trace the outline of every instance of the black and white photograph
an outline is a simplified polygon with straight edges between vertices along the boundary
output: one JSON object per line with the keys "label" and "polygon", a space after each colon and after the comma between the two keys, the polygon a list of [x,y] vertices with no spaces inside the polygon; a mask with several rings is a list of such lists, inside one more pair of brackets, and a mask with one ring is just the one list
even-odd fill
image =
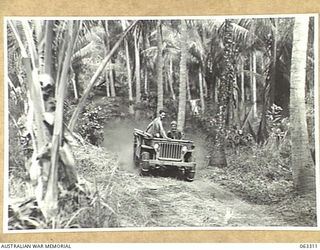
{"label": "black and white photograph", "polygon": [[319,230],[317,197],[319,197],[318,46],[318,15],[312,14],[291,15],[157,17],[6,17],[4,21],[5,132],[4,205],[4,232],[88,231],[191,230],[254,230],[258,229],[275,230]]}

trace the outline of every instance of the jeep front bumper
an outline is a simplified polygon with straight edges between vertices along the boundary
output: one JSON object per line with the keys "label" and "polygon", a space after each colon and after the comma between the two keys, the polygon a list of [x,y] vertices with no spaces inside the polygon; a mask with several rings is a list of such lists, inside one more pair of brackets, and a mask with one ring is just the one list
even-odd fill
{"label": "jeep front bumper", "polygon": [[188,172],[193,172],[195,171],[196,163],[194,162],[176,162],[172,161],[154,160],[149,160],[144,162],[149,165],[149,168],[166,168],[175,167],[179,169],[185,168],[183,169],[190,171]]}

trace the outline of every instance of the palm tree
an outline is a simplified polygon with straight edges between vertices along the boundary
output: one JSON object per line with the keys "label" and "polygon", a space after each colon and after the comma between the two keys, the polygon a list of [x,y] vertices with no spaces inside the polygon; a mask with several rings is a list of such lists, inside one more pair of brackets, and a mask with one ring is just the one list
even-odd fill
{"label": "palm tree", "polygon": [[180,45],[181,49],[180,70],[180,77],[179,92],[179,96],[178,117],[178,129],[183,132],[185,121],[186,101],[186,80],[188,72],[187,69],[187,27],[186,20],[181,20],[181,36]]}
{"label": "palm tree", "polygon": [[230,107],[232,104],[232,97],[231,99],[234,77],[234,69],[232,63],[232,49],[233,39],[232,25],[231,20],[227,19],[226,18],[224,26],[223,41],[224,46],[223,65],[222,80],[219,86],[218,93],[218,105],[219,109],[216,120],[217,122],[216,145],[216,157],[214,157],[214,162],[209,165],[215,165],[221,167],[226,167],[227,163],[225,151],[225,136],[224,132],[229,124],[230,122]]}
{"label": "palm tree", "polygon": [[141,86],[140,67],[140,56],[139,35],[140,37],[138,27],[137,25],[134,32],[134,41],[135,59],[135,69],[136,87],[136,103],[139,103],[141,100]]}
{"label": "palm tree", "polygon": [[[128,86],[129,94],[129,112],[130,114],[134,114],[133,103],[132,83],[131,74],[130,57],[129,52],[129,48],[128,41],[125,37],[124,41],[126,57],[127,75]],[[121,20],[121,22],[123,30],[124,32],[126,29],[127,25],[125,20]]]}
{"label": "palm tree", "polygon": [[[113,69],[111,66],[109,70],[106,70],[106,82],[108,90],[107,89],[107,94],[111,93],[110,94],[111,97],[115,97],[116,95],[114,83],[114,76]],[[105,54],[107,55],[111,48],[110,44],[110,40],[109,27],[108,20],[103,20],[105,21],[101,21],[105,31],[105,35],[104,40],[106,49],[106,53]],[[108,80],[109,78],[109,82]]]}
{"label": "palm tree", "polygon": [[291,81],[290,92],[290,125],[291,123],[292,157],[291,161],[294,185],[299,192],[305,194],[309,193],[311,191],[315,191],[315,171],[314,166],[308,145],[309,144],[306,117],[305,95],[306,77],[306,70],[308,35],[308,27],[309,17],[305,16],[299,16],[295,18],[293,37],[293,44],[291,66],[291,75],[290,77]]}
{"label": "palm tree", "polygon": [[168,75],[169,88],[172,96],[173,101],[174,100],[176,100],[176,97],[173,86],[173,64],[172,59],[170,56],[169,63],[169,69],[167,73]]}
{"label": "palm tree", "polygon": [[159,113],[159,111],[163,109],[163,46],[161,30],[162,24],[161,25],[161,20],[158,20],[156,29],[157,31],[157,61],[156,65],[157,85],[157,113]]}
{"label": "palm tree", "polygon": [[205,107],[204,92],[204,80],[203,75],[200,67],[199,70],[199,86],[200,94],[199,92],[200,96],[201,108],[201,112],[203,115],[205,111]]}
{"label": "palm tree", "polygon": [[256,59],[256,55],[255,51],[253,51],[250,56],[250,61],[252,69],[251,74],[252,94],[253,112],[253,117],[256,118],[257,116],[257,91],[256,74],[256,68],[257,64]]}

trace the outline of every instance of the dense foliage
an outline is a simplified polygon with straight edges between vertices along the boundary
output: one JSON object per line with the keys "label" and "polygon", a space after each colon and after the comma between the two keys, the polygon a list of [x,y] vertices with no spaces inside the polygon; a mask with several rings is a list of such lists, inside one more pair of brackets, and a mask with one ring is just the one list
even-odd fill
{"label": "dense foliage", "polygon": [[[257,18],[190,20],[87,20],[70,22],[63,20],[57,20],[50,23],[10,21],[8,25],[8,45],[9,161],[10,229],[37,228],[84,228],[139,226],[168,226],[169,221],[157,222],[156,202],[149,197],[154,190],[141,188],[151,185],[152,180],[146,180],[134,174],[119,170],[121,155],[108,152],[101,146],[105,144],[107,126],[116,120],[122,123],[140,122],[140,128],[157,116],[157,109],[164,109],[167,113],[165,128],[173,120],[177,120],[186,134],[192,136],[200,134],[201,153],[207,155],[200,158],[198,179],[219,185],[250,204],[268,206],[275,216],[284,221],[282,225],[314,226],[316,221],[315,196],[300,193],[293,179],[292,144],[289,128],[298,124],[290,124],[289,103],[290,95],[291,51],[293,46],[294,18],[273,18]],[[35,155],[37,137],[39,130],[33,104],[43,103],[45,112],[40,116],[51,136],[44,147],[57,156],[56,164],[63,167],[61,149],[66,141],[71,145],[79,181],[67,191],[59,187],[58,211],[55,225],[41,213],[29,184],[34,182],[29,170],[35,164],[52,158]],[[315,147],[314,102],[314,66],[313,40],[314,20],[310,17],[305,86],[306,121],[310,152],[314,154]],[[47,85],[38,86],[41,96],[29,81],[34,75],[24,66],[26,55],[41,71],[49,72],[53,83],[48,87],[51,92],[46,92]],[[221,208],[215,218],[193,218],[195,223],[185,220],[177,221],[175,225],[216,226],[237,225],[237,221],[226,220]],[[197,198],[194,187],[179,183],[184,187],[179,196],[180,202]],[[39,35],[39,26],[43,29],[46,41],[52,41],[52,47],[46,48]],[[54,113],[61,125],[51,124],[46,119],[49,112]],[[164,182],[174,186],[175,180],[164,178]],[[76,141],[64,138],[66,130]],[[58,136],[61,144],[55,144],[54,136]],[[208,197],[208,209],[215,209],[210,202]],[[48,49],[52,56],[52,62],[47,57]],[[68,39],[74,42],[73,46],[67,44]],[[182,214],[192,211],[181,209]],[[60,106],[62,114],[55,110]],[[56,151],[48,146],[56,145]],[[132,136],[131,131],[124,136]],[[205,210],[205,204],[199,208]]]}

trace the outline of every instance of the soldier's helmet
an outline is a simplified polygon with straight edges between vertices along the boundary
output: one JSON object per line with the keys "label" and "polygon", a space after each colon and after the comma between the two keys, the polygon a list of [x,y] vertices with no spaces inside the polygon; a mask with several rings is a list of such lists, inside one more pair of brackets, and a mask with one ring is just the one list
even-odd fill
{"label": "soldier's helmet", "polygon": [[171,127],[173,125],[177,125],[177,122],[176,121],[172,121],[171,123]]}

